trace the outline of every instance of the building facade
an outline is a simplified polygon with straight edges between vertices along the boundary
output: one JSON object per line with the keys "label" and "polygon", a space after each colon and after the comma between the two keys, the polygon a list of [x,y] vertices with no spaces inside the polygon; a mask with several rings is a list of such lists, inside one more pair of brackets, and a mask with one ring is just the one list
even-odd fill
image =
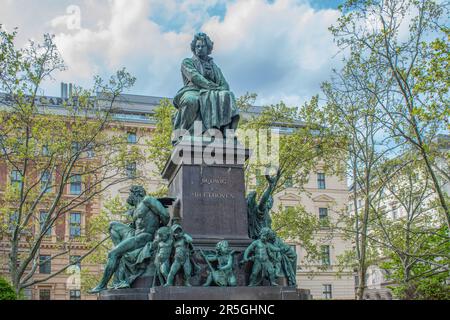
{"label": "building facade", "polygon": [[[354,282],[354,272],[350,270],[339,270],[337,257],[352,249],[351,243],[343,238],[343,235],[335,231],[331,233],[325,222],[323,227],[317,235],[317,242],[319,243],[322,256],[321,260],[315,262],[307,261],[305,249],[294,242],[298,256],[297,277],[298,286],[304,289],[309,289],[314,299],[355,299]],[[324,174],[319,163],[315,172],[312,172],[304,188],[306,192],[301,192],[294,186],[288,187],[274,196],[274,208],[281,207],[294,207],[301,204],[309,214],[316,216],[321,221],[335,222],[340,214],[345,210],[348,199],[348,188],[344,178],[336,176],[328,176]]]}

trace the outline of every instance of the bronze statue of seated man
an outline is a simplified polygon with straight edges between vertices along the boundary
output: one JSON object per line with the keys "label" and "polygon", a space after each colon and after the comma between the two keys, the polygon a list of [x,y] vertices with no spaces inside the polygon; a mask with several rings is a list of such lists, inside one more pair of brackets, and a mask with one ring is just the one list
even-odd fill
{"label": "bronze statue of seated man", "polygon": [[197,33],[191,43],[192,58],[187,58],[183,60],[181,70],[184,86],[179,90],[174,98],[173,103],[177,111],[174,120],[174,145],[184,134],[194,135],[194,127],[196,122],[201,128],[201,134],[210,129],[220,130],[223,137],[225,137],[228,129],[236,130],[239,120],[239,113],[234,95],[230,90],[229,86],[220,69],[213,61],[213,59],[209,56],[213,48],[213,43],[209,37],[204,33]]}

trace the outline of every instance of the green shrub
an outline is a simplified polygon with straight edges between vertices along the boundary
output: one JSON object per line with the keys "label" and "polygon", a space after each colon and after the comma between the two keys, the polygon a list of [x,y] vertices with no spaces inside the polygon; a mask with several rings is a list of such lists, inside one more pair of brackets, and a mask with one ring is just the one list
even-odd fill
{"label": "green shrub", "polygon": [[0,278],[0,300],[16,300],[17,298],[17,296],[14,290],[7,280],[1,277]]}

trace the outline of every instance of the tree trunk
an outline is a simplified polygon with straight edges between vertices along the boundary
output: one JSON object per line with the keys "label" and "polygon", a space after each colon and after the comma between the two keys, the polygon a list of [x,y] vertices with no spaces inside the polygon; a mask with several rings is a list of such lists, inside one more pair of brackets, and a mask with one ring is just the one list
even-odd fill
{"label": "tree trunk", "polygon": [[[365,199],[364,209],[364,213],[362,223],[362,227],[360,247],[361,256],[359,262],[359,283],[357,293],[357,299],[361,301],[364,297],[364,291],[366,287],[366,273],[367,269],[366,260],[367,236],[367,232],[369,212],[369,193],[367,192]],[[368,178],[366,178],[367,183]]]}
{"label": "tree trunk", "polygon": [[16,295],[19,295],[20,291],[20,282],[18,276],[17,268],[18,262],[18,242],[16,238],[15,240],[13,235],[13,239],[10,251],[9,259],[10,275],[11,282],[14,289],[16,293]]}
{"label": "tree trunk", "polygon": [[449,231],[450,229],[450,220],[449,209],[446,202],[445,196],[440,185],[438,178],[435,173],[430,162],[426,153],[425,150],[421,149],[422,156],[425,162],[427,169],[430,174],[433,181],[434,187],[438,195],[439,201],[444,211],[446,217],[447,227]]}

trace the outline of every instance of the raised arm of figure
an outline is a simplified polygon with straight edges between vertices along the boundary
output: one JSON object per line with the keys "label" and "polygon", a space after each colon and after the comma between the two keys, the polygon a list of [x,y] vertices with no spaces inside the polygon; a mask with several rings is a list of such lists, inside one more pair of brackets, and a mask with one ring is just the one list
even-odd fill
{"label": "raised arm of figure", "polygon": [[150,209],[155,213],[159,215],[160,218],[163,225],[167,225],[170,219],[170,216],[167,209],[162,205],[160,201],[159,201],[155,198],[150,196],[147,196],[143,199],[143,203]]}
{"label": "raised arm of figure", "polygon": [[254,243],[259,240],[255,240],[257,241],[254,241],[248,246],[244,252],[243,260],[244,262],[253,260],[251,259],[253,258],[249,256],[253,251],[256,244]]}

